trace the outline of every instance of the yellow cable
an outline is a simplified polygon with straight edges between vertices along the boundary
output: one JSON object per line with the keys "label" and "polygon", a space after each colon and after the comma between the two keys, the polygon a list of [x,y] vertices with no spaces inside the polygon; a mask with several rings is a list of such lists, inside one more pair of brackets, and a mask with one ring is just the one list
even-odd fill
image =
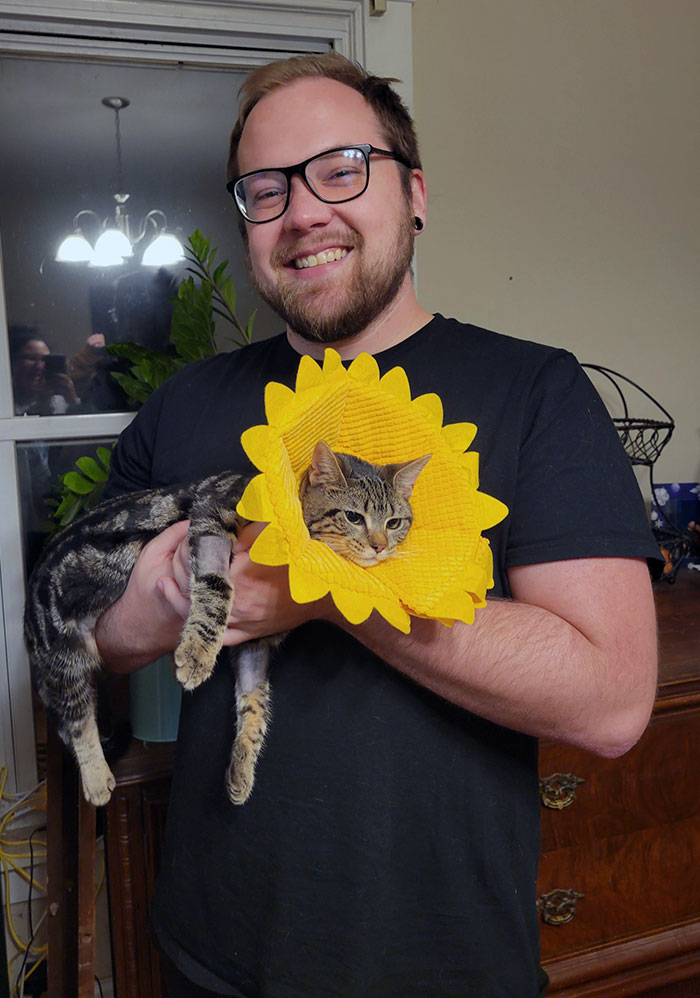
{"label": "yellow cable", "polygon": [[[29,839],[10,839],[5,834],[6,829],[24,803],[28,810],[45,810],[45,781],[41,781],[37,786],[27,793],[16,795],[5,794],[8,772],[7,767],[3,766],[0,770],[0,801],[14,799],[15,803],[9,808],[0,821],[0,860],[5,886],[5,900],[6,918],[9,934],[17,949],[24,953],[28,952],[45,953],[47,945],[40,947],[31,945],[31,941],[23,942],[16,931],[12,917],[10,898],[10,867],[26,882],[38,890],[46,892],[46,886],[37,881],[15,862],[18,859],[31,858],[32,852],[16,852],[17,848],[30,844]],[[44,859],[46,854],[41,852],[36,858]],[[40,925],[46,915],[43,914],[36,928]],[[38,845],[47,845],[41,841]]]}

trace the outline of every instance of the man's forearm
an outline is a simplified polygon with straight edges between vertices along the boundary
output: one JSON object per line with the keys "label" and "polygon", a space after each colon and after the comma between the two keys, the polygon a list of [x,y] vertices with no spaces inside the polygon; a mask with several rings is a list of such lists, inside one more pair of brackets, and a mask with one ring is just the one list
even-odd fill
{"label": "man's forearm", "polygon": [[133,618],[129,620],[119,603],[115,603],[106,610],[97,621],[95,629],[95,638],[99,654],[104,666],[108,671],[116,673],[129,673],[143,667],[172,649],[156,647],[150,630],[144,628],[143,622],[137,623]]}
{"label": "man's forearm", "polygon": [[337,622],[389,664],[445,698],[477,714],[511,728],[545,739],[561,741],[607,756],[621,755],[638,739],[647,723],[655,687],[655,646],[653,612],[640,622],[636,637],[598,644],[566,620],[539,606],[510,601],[489,601],[486,608],[477,611],[474,625],[457,624],[451,629],[431,620],[413,619],[410,635],[402,635],[376,616],[356,627],[338,618]]}

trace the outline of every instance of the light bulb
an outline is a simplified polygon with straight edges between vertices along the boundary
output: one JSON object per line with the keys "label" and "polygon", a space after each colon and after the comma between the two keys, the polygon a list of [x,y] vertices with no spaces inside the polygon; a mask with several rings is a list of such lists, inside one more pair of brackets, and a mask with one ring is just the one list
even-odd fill
{"label": "light bulb", "polygon": [[79,233],[73,233],[63,239],[57,251],[55,258],[56,262],[90,262],[93,256],[93,248],[85,237]]}
{"label": "light bulb", "polygon": [[185,258],[183,249],[179,241],[174,235],[163,233],[155,238],[143,253],[142,266],[165,266],[174,264]]}
{"label": "light bulb", "polygon": [[133,255],[131,244],[125,234],[115,229],[108,229],[101,234],[96,243],[94,253],[89,266],[102,267],[120,265],[124,259]]}

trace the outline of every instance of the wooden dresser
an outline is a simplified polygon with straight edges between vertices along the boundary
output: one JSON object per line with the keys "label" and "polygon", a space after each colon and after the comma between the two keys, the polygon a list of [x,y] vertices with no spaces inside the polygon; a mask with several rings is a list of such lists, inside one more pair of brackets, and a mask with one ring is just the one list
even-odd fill
{"label": "wooden dresser", "polygon": [[[551,979],[551,998],[700,998],[700,574],[684,573],[674,585],[659,584],[656,591],[662,654],[659,691],[652,721],[638,745],[621,760],[603,760],[561,745],[542,744],[540,769],[543,803],[543,850],[538,887],[542,917],[542,959]],[[173,746],[135,743],[114,770],[119,784],[104,814],[116,998],[161,998],[158,958],[147,936],[147,904],[160,857]],[[91,921],[94,917],[94,810],[81,800],[74,766],[55,738],[50,755],[49,820],[50,906],[49,998],[93,998]]]}
{"label": "wooden dresser", "polygon": [[620,760],[604,760],[565,746],[543,743],[539,759],[543,805],[542,854],[538,884],[542,923],[541,936],[542,958],[551,979],[551,998],[618,998],[643,995],[647,998],[700,998],[700,573],[685,572],[673,585],[656,584],[661,650],[660,683],[653,716],[646,733],[635,748]]}

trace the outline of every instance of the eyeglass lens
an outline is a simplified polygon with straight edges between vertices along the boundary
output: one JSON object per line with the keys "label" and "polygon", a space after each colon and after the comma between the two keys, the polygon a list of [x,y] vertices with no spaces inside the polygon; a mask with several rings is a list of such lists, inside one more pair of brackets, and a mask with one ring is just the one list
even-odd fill
{"label": "eyeglass lens", "polygon": [[[352,199],[364,192],[368,181],[368,169],[367,158],[360,148],[345,148],[316,156],[300,170],[313,193],[323,201],[337,203]],[[243,215],[253,222],[271,220],[283,213],[287,200],[289,180],[283,171],[271,170],[258,172],[240,179],[235,186],[235,196]]]}

